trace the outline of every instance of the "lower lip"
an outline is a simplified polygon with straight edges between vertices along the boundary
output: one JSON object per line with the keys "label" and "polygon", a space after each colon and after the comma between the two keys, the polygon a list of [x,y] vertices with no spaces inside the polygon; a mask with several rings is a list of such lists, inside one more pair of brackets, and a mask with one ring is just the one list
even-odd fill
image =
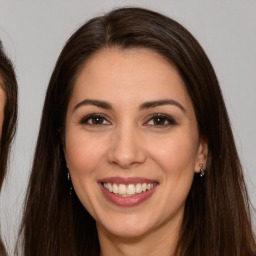
{"label": "lower lip", "polygon": [[118,206],[127,207],[135,206],[140,204],[150,198],[154,192],[157,186],[155,186],[151,189],[146,191],[139,194],[136,194],[132,196],[126,197],[119,196],[111,192],[110,192],[106,189],[105,189],[101,183],[99,183],[101,188],[104,195],[109,201]]}

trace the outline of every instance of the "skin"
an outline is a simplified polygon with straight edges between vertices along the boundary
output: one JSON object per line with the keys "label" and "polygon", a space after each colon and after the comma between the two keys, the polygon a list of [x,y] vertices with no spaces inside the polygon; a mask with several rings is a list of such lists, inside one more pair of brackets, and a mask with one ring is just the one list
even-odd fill
{"label": "skin", "polygon": [[[77,195],[84,206],[96,221],[101,249],[101,255],[131,255],[135,256],[144,255],[172,255],[176,244],[184,212],[185,201],[190,189],[195,172],[200,172],[200,163],[205,164],[207,156],[207,145],[199,136],[196,118],[191,101],[186,91],[182,80],[175,68],[171,65],[160,55],[147,49],[138,49],[122,50],[115,48],[106,48],[96,53],[84,66],[79,74],[74,87],[68,107],[66,118],[65,143],[64,150],[73,185]],[[150,198],[138,205],[130,207],[123,207],[115,205],[105,198],[97,181],[108,177],[140,177],[155,180],[158,184]],[[111,110],[89,104],[78,104],[86,99],[99,100],[111,104]],[[174,100],[176,104],[167,104],[146,108],[140,108],[146,102],[163,100]],[[164,117],[160,118],[160,125],[157,125],[157,118],[152,118],[152,114],[164,114],[176,121],[171,123]],[[103,116],[99,124],[93,124],[98,120],[85,118],[91,114],[99,114]]]}
{"label": "skin", "polygon": [[3,89],[4,84],[2,79],[0,76],[0,140],[1,138],[2,133],[2,129],[4,118],[4,109],[6,101],[6,97],[5,93]]}

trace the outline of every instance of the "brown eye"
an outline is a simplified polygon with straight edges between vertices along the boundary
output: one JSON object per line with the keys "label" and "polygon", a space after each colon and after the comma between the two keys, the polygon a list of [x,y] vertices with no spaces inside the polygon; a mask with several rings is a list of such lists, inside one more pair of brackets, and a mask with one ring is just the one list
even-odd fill
{"label": "brown eye", "polygon": [[166,123],[166,119],[162,117],[156,117],[152,119],[155,126],[156,125],[165,125]]}
{"label": "brown eye", "polygon": [[109,125],[110,123],[111,122],[107,121],[105,117],[100,115],[92,114],[94,115],[89,115],[83,118],[80,122],[81,124],[88,125]]}
{"label": "brown eye", "polygon": [[161,114],[154,114],[145,124],[145,125],[150,126],[161,127],[165,127],[170,125],[174,125],[177,124],[173,118],[167,115]]}
{"label": "brown eye", "polygon": [[91,123],[95,125],[102,124],[104,123],[104,118],[103,118],[99,116],[95,116],[97,117],[92,117],[91,119]]}

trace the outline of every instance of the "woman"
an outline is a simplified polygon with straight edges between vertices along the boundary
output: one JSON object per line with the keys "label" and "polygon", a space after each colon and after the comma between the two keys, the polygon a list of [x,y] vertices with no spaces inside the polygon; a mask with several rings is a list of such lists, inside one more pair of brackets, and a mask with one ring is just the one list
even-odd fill
{"label": "woman", "polygon": [[[1,190],[4,178],[6,174],[7,167],[8,155],[11,143],[15,132],[17,115],[17,83],[16,78],[12,64],[5,54],[1,41],[0,42],[0,137],[1,141],[0,150],[0,190]],[[5,247],[0,237],[0,255],[6,255]]]}
{"label": "woman", "polygon": [[227,255],[255,255],[256,249],[250,218],[249,202],[243,176],[225,106],[215,73],[207,57],[194,37],[184,28],[173,20],[151,11],[137,8],[123,8],[90,20],[73,34],[60,55],[50,81],[45,101],[39,134],[26,202],[22,228],[24,255],[104,255]]}

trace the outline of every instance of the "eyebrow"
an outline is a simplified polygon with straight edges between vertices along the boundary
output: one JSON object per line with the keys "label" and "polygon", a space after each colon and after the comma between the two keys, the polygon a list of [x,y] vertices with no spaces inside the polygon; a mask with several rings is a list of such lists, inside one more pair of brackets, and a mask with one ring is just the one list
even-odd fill
{"label": "eyebrow", "polygon": [[177,107],[181,110],[183,111],[181,112],[186,112],[184,107],[178,102],[174,100],[170,99],[165,99],[161,100],[153,101],[142,103],[144,104],[140,105],[140,110],[146,109],[153,108],[160,106],[167,105],[173,105]]}
{"label": "eyebrow", "polygon": [[73,112],[78,108],[82,106],[89,105],[91,105],[99,107],[105,109],[112,109],[112,105],[104,101],[96,100],[88,99],[86,99],[80,102],[74,107]]}
{"label": "eyebrow", "polygon": [[[164,100],[159,100],[146,102],[140,105],[139,109],[141,110],[153,108],[160,106],[167,105],[173,105],[177,107],[184,112],[185,112],[185,109],[181,104],[174,100],[170,99],[162,99]],[[73,112],[77,109],[82,106],[91,105],[99,107],[105,109],[112,109],[112,105],[109,103],[104,101],[98,100],[89,99],[85,99],[77,104],[73,109]]]}

